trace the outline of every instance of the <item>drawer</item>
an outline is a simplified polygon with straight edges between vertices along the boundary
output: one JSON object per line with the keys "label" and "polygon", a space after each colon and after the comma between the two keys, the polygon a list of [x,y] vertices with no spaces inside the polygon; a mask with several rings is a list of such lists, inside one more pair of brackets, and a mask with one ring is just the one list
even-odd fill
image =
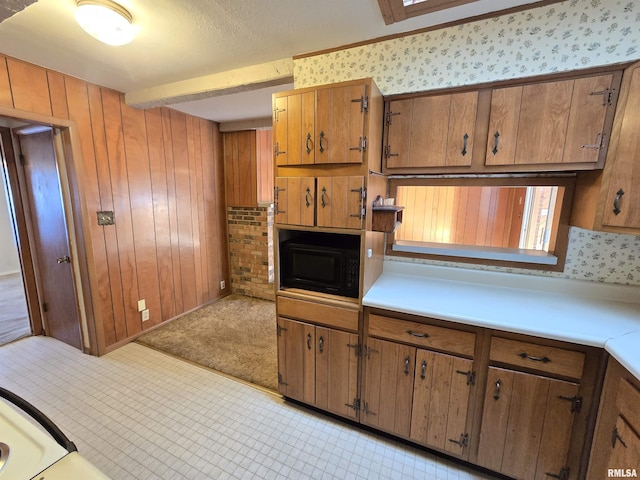
{"label": "drawer", "polygon": [[640,432],[640,411],[637,409],[640,404],[640,391],[633,386],[627,379],[621,378],[618,385],[618,389],[616,399],[616,406],[619,412],[635,430],[636,432]]}
{"label": "drawer", "polygon": [[495,337],[491,338],[490,360],[519,367],[524,367],[552,374],[578,379],[582,378],[585,357],[584,353],[509,339]]}
{"label": "drawer", "polygon": [[369,318],[369,324],[368,335],[384,339],[394,340],[415,345],[421,347],[431,348],[459,354],[471,357],[474,355],[476,334],[443,327],[397,319],[371,314]]}
{"label": "drawer", "polygon": [[357,332],[358,326],[359,312],[357,308],[351,309],[337,306],[306,301],[285,297],[277,296],[277,309],[278,315],[294,319],[297,319],[322,325]]}

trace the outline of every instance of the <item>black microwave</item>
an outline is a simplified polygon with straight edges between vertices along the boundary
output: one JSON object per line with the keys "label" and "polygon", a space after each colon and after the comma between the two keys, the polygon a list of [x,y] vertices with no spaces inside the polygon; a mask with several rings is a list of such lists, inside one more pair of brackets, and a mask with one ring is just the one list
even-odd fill
{"label": "black microwave", "polygon": [[317,234],[297,237],[284,241],[280,245],[280,282],[282,288],[296,288],[356,298],[359,296],[360,257],[360,237],[351,235]]}

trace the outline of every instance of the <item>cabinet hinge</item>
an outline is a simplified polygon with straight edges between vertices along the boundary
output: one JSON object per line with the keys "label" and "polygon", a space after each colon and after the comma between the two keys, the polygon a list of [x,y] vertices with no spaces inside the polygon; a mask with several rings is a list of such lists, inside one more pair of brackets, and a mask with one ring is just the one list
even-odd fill
{"label": "cabinet hinge", "polygon": [[355,351],[356,358],[357,357],[361,357],[363,352],[362,351],[362,345],[360,344],[347,344],[348,349],[349,348],[353,348]]}
{"label": "cabinet hinge", "polygon": [[456,373],[461,374],[466,376],[467,380],[467,385],[475,385],[476,379],[476,373],[472,371],[465,371],[457,370]]}
{"label": "cabinet hinge", "polygon": [[559,395],[558,398],[564,400],[571,402],[571,413],[580,413],[582,408],[583,398],[580,396],[576,396],[570,397]]}
{"label": "cabinet hinge", "polygon": [[615,91],[615,89],[610,89],[609,88],[599,91],[591,92],[590,95],[593,96],[597,95],[601,95],[603,96],[603,100],[602,105],[604,106],[608,106],[612,105]]}
{"label": "cabinet hinge", "polygon": [[395,153],[391,153],[391,147],[388,143],[385,147],[384,151],[384,155],[386,159],[389,159],[390,157],[399,156],[399,154]]}
{"label": "cabinet hinge", "polygon": [[285,109],[278,109],[277,107],[273,109],[274,113],[274,122],[278,122],[279,120],[279,113],[284,112],[287,110]]}
{"label": "cabinet hinge", "polygon": [[358,411],[361,409],[361,403],[360,399],[356,398],[355,397],[352,404],[346,404],[344,405],[352,409],[357,412]]}
{"label": "cabinet hinge", "polygon": [[283,385],[287,386],[288,384],[284,382],[283,383],[282,376],[279,372],[278,375],[278,383],[279,385]]}
{"label": "cabinet hinge", "polygon": [[392,117],[397,115],[401,115],[401,112],[397,112],[388,111],[385,115],[385,122],[387,126],[391,125],[392,123]]}
{"label": "cabinet hinge", "polygon": [[350,101],[354,102],[357,102],[361,103],[361,112],[363,113],[368,111],[368,97],[365,95],[357,99],[353,99]]}
{"label": "cabinet hinge", "polygon": [[373,353],[379,353],[378,351],[369,347],[365,345],[366,346],[362,346],[362,356],[367,358],[368,359],[370,358],[370,354]]}
{"label": "cabinet hinge", "polygon": [[461,434],[459,439],[457,440],[453,439],[449,439],[449,442],[459,445],[461,448],[465,448],[468,446],[469,442],[469,434],[467,433],[463,433],[465,434]]}
{"label": "cabinet hinge", "polygon": [[282,327],[279,325],[277,325],[277,336],[281,336],[281,332],[283,331],[287,331],[287,329],[283,327]]}
{"label": "cabinet hinge", "polygon": [[563,467],[558,474],[548,473],[550,472],[545,472],[545,475],[554,478],[561,480],[568,480],[570,471],[569,467]]}

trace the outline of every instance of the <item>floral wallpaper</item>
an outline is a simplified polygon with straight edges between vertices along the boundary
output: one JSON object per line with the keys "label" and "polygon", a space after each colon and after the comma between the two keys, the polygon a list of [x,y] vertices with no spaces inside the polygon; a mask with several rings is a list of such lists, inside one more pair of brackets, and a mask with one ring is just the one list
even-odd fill
{"label": "floral wallpaper", "polygon": [[574,227],[570,227],[569,240],[564,272],[537,271],[515,268],[499,267],[426,260],[413,258],[387,256],[384,260],[395,261],[405,261],[454,267],[548,276],[592,281],[640,286],[640,236],[618,234],[592,231]]}
{"label": "floral wallpaper", "polygon": [[[636,0],[568,0],[563,2],[503,16],[309,57],[294,60],[294,83],[298,88],[368,77],[372,77],[384,95],[423,91],[573,70],[633,61],[640,58],[640,3]],[[529,270],[469,265],[450,262],[425,262],[468,268],[479,268],[623,284],[640,285],[640,237],[588,231],[573,227],[570,231],[569,247],[564,272],[538,272]],[[387,257],[388,260],[407,261],[407,258]]]}
{"label": "floral wallpaper", "polygon": [[294,60],[294,80],[296,88],[312,86],[372,76],[384,95],[412,92],[552,73],[631,61],[640,58],[640,3],[636,0],[567,0],[567,1],[503,16],[328,53]]}

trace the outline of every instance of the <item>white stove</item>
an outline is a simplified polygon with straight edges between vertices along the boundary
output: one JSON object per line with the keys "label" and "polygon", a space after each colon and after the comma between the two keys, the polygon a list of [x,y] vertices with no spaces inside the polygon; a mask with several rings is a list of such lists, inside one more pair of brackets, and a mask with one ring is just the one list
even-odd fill
{"label": "white stove", "polygon": [[64,448],[51,436],[22,415],[10,404],[0,398],[0,480],[51,480],[79,478],[85,479],[108,480],[106,476],[75,451],[75,446],[69,441],[70,448]]}

